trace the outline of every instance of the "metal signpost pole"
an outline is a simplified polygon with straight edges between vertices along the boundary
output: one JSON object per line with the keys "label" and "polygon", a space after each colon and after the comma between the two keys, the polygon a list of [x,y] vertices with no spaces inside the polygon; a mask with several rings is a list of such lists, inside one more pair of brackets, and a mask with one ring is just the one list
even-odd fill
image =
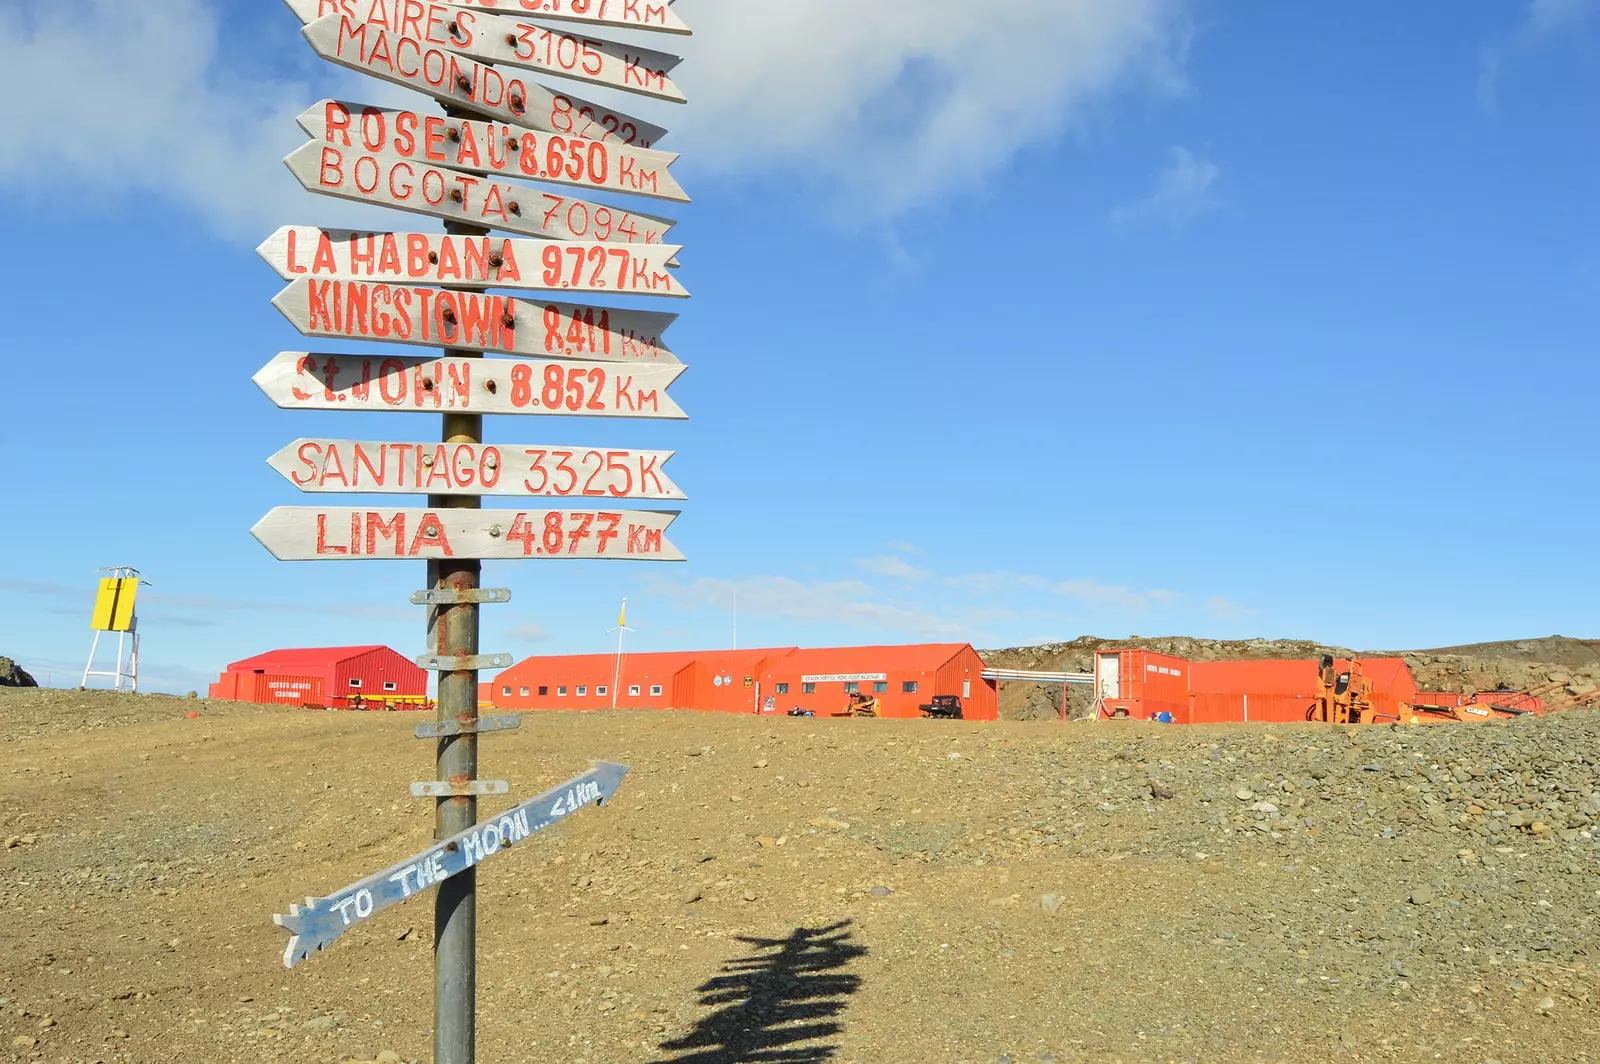
{"label": "metal signpost pole", "polygon": [[[472,1064],[475,1058],[476,925],[476,869],[472,868],[441,883],[435,909],[435,1064]],[[474,669],[454,669],[437,673],[438,718],[441,724],[457,722],[462,726],[458,734],[438,739],[436,779],[467,792],[478,775],[478,672]],[[474,600],[430,606],[431,630],[435,651],[441,658],[468,659],[480,653],[480,607]],[[467,598],[481,587],[481,561],[474,559],[429,562],[430,585],[436,590]],[[477,797],[472,793],[455,793],[436,799],[436,839],[441,840],[473,827],[477,821]],[[442,438],[446,445],[483,443],[483,416],[475,414],[445,413]],[[430,496],[430,507],[437,509],[481,509],[480,496]],[[446,222],[446,233],[462,236],[488,236],[486,229]],[[446,349],[446,357],[475,357],[477,352]]]}

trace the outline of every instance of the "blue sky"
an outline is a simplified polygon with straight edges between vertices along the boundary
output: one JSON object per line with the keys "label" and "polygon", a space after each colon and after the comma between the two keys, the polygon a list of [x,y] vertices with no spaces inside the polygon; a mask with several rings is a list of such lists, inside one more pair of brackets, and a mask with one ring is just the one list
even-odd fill
{"label": "blue sky", "polygon": [[[970,640],[982,646],[1135,634],[1306,637],[1375,649],[1558,633],[1594,637],[1600,592],[1595,411],[1600,372],[1600,5],[1592,0],[1423,0],[1314,5],[1214,0],[1011,0],[984,5],[881,0],[869,12],[845,0],[679,0],[696,37],[650,42],[683,54],[688,108],[628,100],[626,107],[669,126],[692,206],[634,205],[678,217],[688,301],[668,339],[690,370],[672,389],[689,423],[491,418],[491,442],[663,447],[689,500],[671,534],[690,564],[489,563],[487,582],[515,590],[513,605],[487,608],[483,650],[527,654],[604,650],[623,595],[638,650],[730,645],[744,645]],[[304,341],[269,304],[280,285],[252,248],[282,223],[435,229],[425,218],[353,208],[303,192],[277,161],[302,140],[292,116],[320,97],[422,102],[316,60],[286,7],[236,0],[95,1],[0,10],[0,82],[14,99],[46,84],[82,86],[60,109],[10,113],[0,161],[13,253],[0,266],[7,295],[9,399],[0,418],[6,519],[0,530],[0,651],[60,684],[83,666],[96,568],[132,563],[151,580],[141,613],[147,683],[164,690],[196,688],[228,662],[275,646],[377,642],[422,651],[421,563],[278,564],[247,531],[271,506],[307,503],[264,460],[296,436],[428,440],[436,418],[277,411],[249,380],[278,350],[360,348]]]}

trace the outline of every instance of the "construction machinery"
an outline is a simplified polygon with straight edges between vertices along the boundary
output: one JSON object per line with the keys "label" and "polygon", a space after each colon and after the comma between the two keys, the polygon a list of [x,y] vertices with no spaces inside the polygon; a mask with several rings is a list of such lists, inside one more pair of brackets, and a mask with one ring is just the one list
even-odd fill
{"label": "construction machinery", "polygon": [[1379,712],[1371,699],[1372,683],[1362,675],[1360,661],[1352,661],[1345,671],[1337,671],[1332,655],[1323,655],[1320,664],[1320,689],[1306,715],[1307,721],[1338,724],[1410,723],[1415,724],[1452,722],[1466,723],[1514,719],[1533,711],[1505,705],[1491,704],[1470,704],[1459,706],[1416,704],[1402,704],[1396,713]]}
{"label": "construction machinery", "polygon": [[879,702],[877,698],[862,692],[856,691],[849,694],[849,702],[844,711],[832,714],[836,717],[878,717]]}

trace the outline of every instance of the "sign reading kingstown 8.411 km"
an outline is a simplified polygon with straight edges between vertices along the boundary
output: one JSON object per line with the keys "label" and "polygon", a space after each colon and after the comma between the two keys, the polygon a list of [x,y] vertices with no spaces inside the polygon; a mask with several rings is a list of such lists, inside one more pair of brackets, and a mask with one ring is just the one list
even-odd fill
{"label": "sign reading kingstown 8.411 km", "polygon": [[[272,302],[301,336],[343,343],[377,343],[384,350],[281,351],[252,377],[273,404],[289,410],[439,414],[438,440],[301,437],[270,456],[271,468],[308,497],[389,496],[366,504],[275,506],[251,530],[273,557],[286,561],[395,561],[426,563],[427,584],[411,601],[428,609],[428,646],[416,663],[437,672],[437,722],[417,727],[416,738],[437,742],[432,779],[409,784],[410,795],[435,801],[434,843],[414,857],[273,917],[291,936],[283,962],[292,967],[390,907],[432,890],[434,897],[434,1064],[475,1064],[477,865],[583,809],[612,798],[628,768],[598,759],[589,772],[479,822],[477,800],[510,793],[507,781],[478,779],[478,735],[516,729],[520,717],[478,717],[479,670],[509,665],[509,655],[479,653],[480,605],[510,601],[510,590],[482,586],[482,561],[683,561],[666,533],[678,510],[632,508],[677,504],[686,494],[663,470],[674,452],[626,446],[488,442],[483,421],[489,415],[668,420],[686,417],[667,391],[686,368],[663,339],[676,314],[607,304],[610,297],[684,299],[673,220],[628,206],[630,196],[660,204],[689,201],[670,169],[678,155],[657,146],[668,132],[633,109],[684,103],[675,53],[607,36],[688,35],[670,0],[285,0],[313,52],[334,64],[422,94],[414,103],[371,104],[325,97],[298,115],[308,139],[284,163],[307,190],[324,197],[407,212],[413,224],[391,232],[285,224],[257,249],[285,284]],[[486,496],[511,500],[484,509]]]}

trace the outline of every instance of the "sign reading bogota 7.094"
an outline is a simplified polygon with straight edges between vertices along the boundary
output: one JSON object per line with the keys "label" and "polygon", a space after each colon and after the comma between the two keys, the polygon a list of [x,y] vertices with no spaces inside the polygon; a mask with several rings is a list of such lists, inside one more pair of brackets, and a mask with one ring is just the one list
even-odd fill
{"label": "sign reading bogota 7.094", "polygon": [[[437,441],[301,437],[271,456],[271,468],[312,498],[372,494],[420,496],[414,504],[275,506],[251,532],[280,561],[426,561],[428,584],[411,601],[429,608],[429,650],[416,664],[437,671],[438,722],[418,727],[415,737],[438,741],[434,780],[411,784],[411,794],[436,800],[434,844],[415,858],[275,917],[292,936],[283,963],[292,967],[389,906],[436,890],[434,1064],[472,1064],[475,1058],[476,864],[617,791],[628,768],[607,762],[479,825],[477,797],[508,793],[506,782],[477,779],[479,734],[514,729],[520,718],[478,718],[478,670],[510,664],[510,656],[479,653],[479,606],[510,601],[511,591],[481,586],[483,559],[683,561],[666,533],[679,511],[626,505],[674,503],[686,496],[663,470],[673,452],[622,446],[486,441],[485,415],[679,420],[686,415],[666,392],[685,368],[663,338],[675,314],[606,305],[608,296],[685,298],[670,219],[636,210],[623,197],[688,202],[670,168],[677,156],[656,146],[668,130],[613,105],[535,81],[548,75],[650,106],[683,102],[674,54],[593,35],[607,27],[658,34],[689,34],[668,0],[285,0],[318,56],[431,99],[388,106],[324,98],[297,118],[308,139],[284,163],[313,194],[408,212],[408,226],[395,232],[284,225],[258,251],[287,286],[272,301],[301,335],[318,339],[403,346],[396,350],[282,351],[253,376],[274,405],[300,411],[433,413],[443,420]],[[511,503],[485,509],[485,496],[509,497]],[[443,232],[414,231],[442,220]]]}

